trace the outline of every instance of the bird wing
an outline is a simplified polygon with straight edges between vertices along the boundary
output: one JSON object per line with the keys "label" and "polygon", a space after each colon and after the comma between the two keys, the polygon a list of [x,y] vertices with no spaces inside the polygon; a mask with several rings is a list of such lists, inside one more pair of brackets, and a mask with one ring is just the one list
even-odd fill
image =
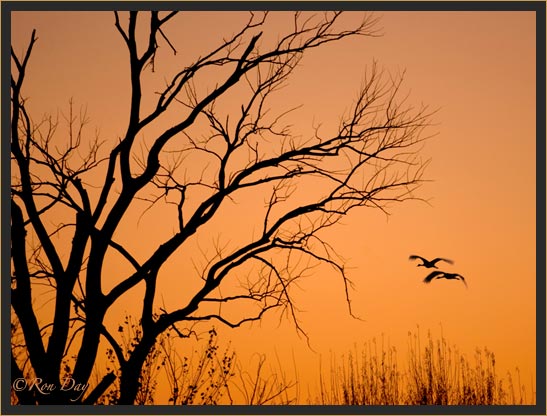
{"label": "bird wing", "polygon": [[423,282],[425,283],[429,283],[434,279],[440,275],[443,275],[444,273],[443,271],[437,270],[432,272],[429,275],[424,278]]}
{"label": "bird wing", "polygon": [[416,255],[410,255],[409,258],[409,260],[413,260],[420,259],[424,262],[426,262],[428,261],[424,258],[420,256]]}
{"label": "bird wing", "polygon": [[462,275],[458,274],[453,275],[464,283],[467,288],[468,286],[465,279]]}
{"label": "bird wing", "polygon": [[448,263],[450,264],[454,264],[454,262],[452,260],[444,258],[443,258],[438,257],[431,261],[433,262],[430,262],[434,264],[439,261],[443,261]]}

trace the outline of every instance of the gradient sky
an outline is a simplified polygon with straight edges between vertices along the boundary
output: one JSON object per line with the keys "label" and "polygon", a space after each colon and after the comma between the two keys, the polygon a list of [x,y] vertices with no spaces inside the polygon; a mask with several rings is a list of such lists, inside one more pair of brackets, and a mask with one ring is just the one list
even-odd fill
{"label": "gradient sky", "polygon": [[[420,153],[431,162],[425,174],[429,180],[417,193],[430,204],[412,200],[392,207],[390,217],[371,209],[353,211],[328,238],[346,260],[355,288],[351,295],[354,311],[362,320],[349,317],[340,280],[326,267],[304,280],[295,294],[302,311],[299,316],[311,342],[312,352],[290,324],[273,315],[259,324],[233,330],[221,330],[221,342],[230,341],[244,363],[256,351],[279,355],[291,374],[293,357],[301,380],[316,381],[320,355],[341,354],[370,339],[384,337],[404,355],[408,331],[441,333],[471,358],[475,348],[486,346],[495,352],[500,372],[519,366],[524,383],[535,377],[535,213],[535,14],[530,12],[379,12],[382,37],[348,39],[306,55],[274,108],[279,111],[300,104],[304,105],[294,117],[299,131],[308,135],[316,122],[337,123],[339,115],[348,109],[372,60],[394,75],[406,70],[403,90],[410,93],[409,102],[438,109],[430,133],[435,134]],[[112,141],[123,136],[128,113],[129,91],[127,52],[115,28],[113,13],[19,12],[12,13],[12,45],[19,54],[27,44],[33,27],[39,38],[32,55],[24,92],[35,115],[66,110],[69,98],[87,107],[91,129],[97,126],[103,139]],[[239,27],[245,16],[240,13],[184,12],[164,29],[179,51],[175,58],[163,43],[155,74],[149,73],[151,84],[193,57]],[[137,255],[148,253],[143,242],[177,226],[161,222],[157,216],[144,216],[137,225],[138,215],[128,216],[117,235],[132,241],[130,248]],[[470,289],[456,281],[436,281],[426,287],[421,281],[427,272],[408,261],[408,254],[449,257],[456,263],[448,268],[465,276]],[[190,260],[196,251],[179,256],[170,263],[160,286],[164,304],[176,306],[179,295],[176,290],[180,270],[193,271]],[[228,236],[249,218],[246,210],[237,208],[226,211],[221,239],[228,244],[235,242]],[[129,297],[109,317],[113,326],[131,304]],[[199,244],[207,247],[215,235],[200,235]],[[348,22],[359,20],[361,12],[348,15]],[[285,17],[273,14],[275,24],[281,24]],[[141,292],[135,290],[134,301]]]}

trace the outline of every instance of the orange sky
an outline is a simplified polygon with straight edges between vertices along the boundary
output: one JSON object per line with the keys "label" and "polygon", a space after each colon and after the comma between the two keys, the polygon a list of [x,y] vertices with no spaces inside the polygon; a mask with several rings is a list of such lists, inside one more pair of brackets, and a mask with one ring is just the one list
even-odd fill
{"label": "orange sky", "polygon": [[[425,176],[433,181],[419,189],[419,196],[430,200],[430,205],[415,200],[391,207],[391,217],[371,209],[353,211],[334,232],[329,233],[330,242],[345,259],[356,287],[352,295],[354,311],[363,321],[349,318],[340,281],[325,267],[303,281],[296,295],[302,311],[299,316],[315,352],[310,351],[288,322],[279,323],[276,315],[250,327],[221,331],[221,342],[230,341],[243,361],[255,351],[295,358],[301,379],[316,380],[320,353],[327,358],[330,350],[342,354],[357,344],[383,334],[404,354],[408,332],[419,326],[423,337],[429,328],[436,335],[442,330],[447,339],[471,355],[476,347],[486,346],[495,352],[500,369],[520,368],[525,381],[535,376],[535,40],[535,15],[531,12],[379,12],[383,37],[351,39],[314,51],[306,57],[277,102],[279,111],[302,103],[303,107],[293,116],[299,132],[309,134],[314,123],[337,123],[339,115],[348,108],[361,83],[365,70],[375,58],[383,68],[396,74],[406,69],[404,90],[410,92],[410,102],[438,108],[431,133],[439,133],[423,148],[422,157],[432,159]],[[66,109],[69,97],[87,107],[92,126],[98,126],[102,138],[112,142],[123,135],[128,112],[129,87],[127,53],[114,25],[113,13],[19,12],[12,13],[12,43],[19,54],[26,45],[34,27],[39,38],[32,55],[24,92],[35,115]],[[163,76],[217,42],[223,34],[232,33],[245,18],[241,13],[186,12],[165,27],[179,52],[175,58],[163,44],[155,75],[149,72],[150,82],[163,82]],[[149,248],[142,243],[168,234],[177,225],[163,222],[158,215],[144,216],[136,226],[137,214],[123,222],[117,236],[125,238],[136,256],[145,256]],[[466,276],[470,289],[456,281],[437,281],[426,287],[421,281],[426,273],[407,260],[410,253],[429,257],[444,256],[456,261],[450,268]],[[189,251],[170,262],[160,284],[164,304],[175,306],[181,295],[176,289],[181,271],[193,273],[191,259],[198,251]],[[244,198],[223,217],[221,242],[234,245],[239,228],[250,221]],[[140,293],[139,289],[108,317],[116,324],[117,314],[128,310]],[[211,226],[211,234],[200,235],[197,242],[207,248],[215,237]],[[349,14],[348,22],[361,18],[360,12]],[[272,15],[277,25],[283,23],[283,16]]]}

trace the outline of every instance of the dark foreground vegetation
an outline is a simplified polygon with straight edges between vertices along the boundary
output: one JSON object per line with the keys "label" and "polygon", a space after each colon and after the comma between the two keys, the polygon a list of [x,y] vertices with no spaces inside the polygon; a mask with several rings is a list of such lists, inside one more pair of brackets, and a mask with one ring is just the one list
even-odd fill
{"label": "dark foreground vegetation", "polygon": [[[139,379],[140,388],[135,401],[137,405],[169,404],[188,405],[244,404],[249,405],[284,404],[333,405],[506,405],[535,404],[535,387],[522,384],[518,367],[513,373],[498,374],[494,353],[487,348],[476,349],[472,357],[468,357],[443,337],[436,339],[429,333],[424,343],[418,334],[409,332],[407,353],[403,359],[399,358],[397,350],[382,340],[373,339],[355,347],[353,351],[341,356],[331,356],[329,365],[321,365],[321,376],[315,385],[305,385],[295,376],[288,376],[288,368],[280,362],[259,354],[244,362],[238,360],[230,345],[220,348],[216,331],[212,329],[189,349],[190,354],[180,355],[177,348],[181,334],[168,333],[160,339],[148,356]],[[126,355],[140,338],[139,327],[131,318],[126,318],[125,325],[120,327]],[[117,380],[96,402],[103,405],[117,405],[121,393]],[[116,371],[113,351],[106,349],[106,372]],[[71,377],[70,363],[65,364],[65,376]],[[94,376],[97,384],[102,377],[99,370]],[[12,393],[12,403],[17,404],[16,395]]]}
{"label": "dark foreground vegetation", "polygon": [[334,358],[331,363],[327,379],[322,377],[320,384],[320,398],[315,401],[319,404],[367,405],[487,405],[532,404],[535,400],[535,394],[529,392],[521,382],[519,368],[515,369],[516,377],[508,371],[503,377],[497,373],[495,354],[488,349],[476,349],[474,357],[469,358],[458,350],[456,346],[450,345],[444,337],[435,341],[429,332],[424,346],[421,344],[419,335],[409,333],[406,361],[401,362],[394,347],[385,346],[383,340],[379,346],[375,339],[338,360]]}

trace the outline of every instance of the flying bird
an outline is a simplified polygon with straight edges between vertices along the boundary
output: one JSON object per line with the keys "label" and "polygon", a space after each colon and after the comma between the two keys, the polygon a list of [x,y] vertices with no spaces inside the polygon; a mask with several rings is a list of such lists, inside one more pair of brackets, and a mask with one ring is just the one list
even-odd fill
{"label": "flying bird", "polygon": [[416,255],[410,255],[408,260],[414,260],[419,259],[423,262],[422,263],[417,265],[418,267],[433,268],[437,268],[436,263],[440,261],[443,261],[451,264],[455,263],[451,260],[447,259],[438,257],[430,261],[420,256]]}
{"label": "flying bird", "polygon": [[467,288],[467,284],[464,277],[461,275],[457,273],[448,273],[443,271],[437,270],[432,272],[427,276],[425,278],[423,281],[424,283],[428,284],[434,279],[442,279],[442,278],[450,280],[461,280],[465,285]]}

